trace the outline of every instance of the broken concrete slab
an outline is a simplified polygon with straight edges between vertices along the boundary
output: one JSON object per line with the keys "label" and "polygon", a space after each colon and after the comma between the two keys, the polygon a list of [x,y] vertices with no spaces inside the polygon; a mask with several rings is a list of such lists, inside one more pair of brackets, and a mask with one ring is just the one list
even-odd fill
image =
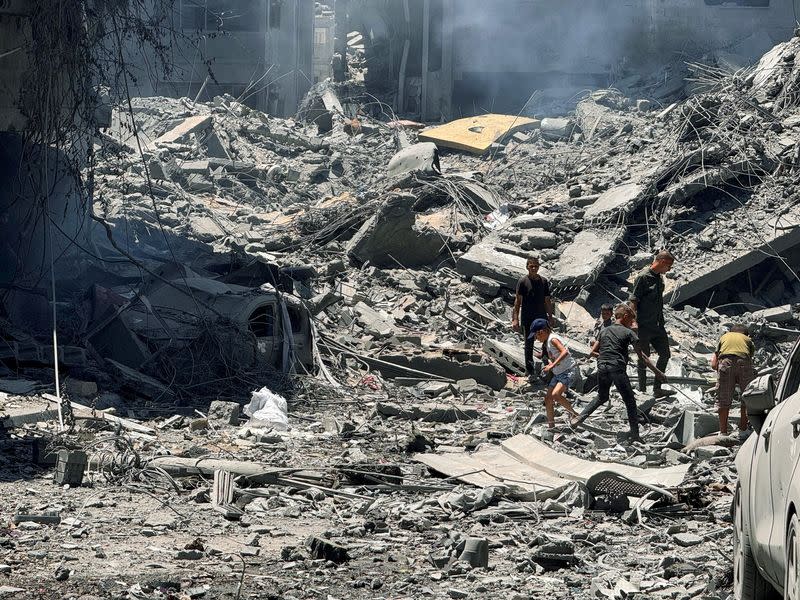
{"label": "broken concrete slab", "polygon": [[[525,252],[505,244],[500,243],[495,237],[490,237],[475,245],[467,252],[457,259],[456,268],[459,273],[467,277],[478,275],[490,278],[500,282],[506,289],[515,290],[518,281],[526,272],[525,267],[526,261]],[[540,271],[543,276],[547,276],[545,268]]]}
{"label": "broken concrete slab", "polygon": [[386,362],[410,368],[415,370],[440,376],[455,381],[468,378],[473,378],[479,383],[495,390],[502,390],[507,380],[504,369],[494,362],[482,362],[471,360],[463,362],[446,357],[439,353],[431,353],[408,355],[401,354],[387,355],[381,355],[380,359]]}
{"label": "broken concrete slab", "polygon": [[184,141],[190,134],[208,129],[212,125],[213,119],[211,115],[189,116],[177,125],[153,141],[151,145],[174,143]]}
{"label": "broken concrete slab", "polygon": [[546,139],[555,140],[569,139],[578,129],[576,124],[573,120],[566,118],[544,118],[540,124],[541,135]]}
{"label": "broken concrete slab", "polygon": [[488,338],[484,340],[483,347],[484,352],[491,356],[507,369],[509,372],[521,375],[525,375],[525,366],[523,345],[521,339],[519,344],[511,344]]}
{"label": "broken concrete slab", "polygon": [[398,177],[408,175],[434,176],[442,174],[439,159],[439,152],[436,144],[430,143],[420,143],[408,147],[400,151],[392,157],[387,168],[387,174],[391,177]]}
{"label": "broken concrete slab", "polygon": [[391,336],[395,331],[395,327],[388,315],[384,315],[373,309],[363,302],[359,302],[353,307],[358,315],[358,319],[365,328],[366,332],[375,337],[382,338]]}
{"label": "broken concrete slab", "polygon": [[416,201],[415,196],[408,194],[391,194],[379,208],[376,215],[367,221],[348,243],[346,249],[348,256],[360,263],[368,262],[380,267],[414,267],[425,266],[436,260],[444,251],[446,244],[440,233],[430,228],[416,224],[417,217],[412,208]]}
{"label": "broken concrete slab", "polygon": [[517,230],[507,229],[500,234],[503,239],[514,243],[524,250],[537,250],[557,247],[560,240],[559,236],[552,232],[541,229],[532,228],[532,229]]}
{"label": "broken concrete slab", "polygon": [[626,217],[637,207],[646,195],[647,189],[645,185],[637,183],[629,183],[611,188],[605,192],[592,204],[585,209],[584,219],[587,223],[618,222]]}
{"label": "broken concrete slab", "polygon": [[205,242],[212,242],[226,235],[226,233],[216,220],[209,216],[197,215],[191,215],[188,221],[188,227],[192,235],[200,241]]}
{"label": "broken concrete slab", "polygon": [[677,442],[684,446],[688,445],[694,440],[708,436],[713,433],[719,431],[719,421],[717,416],[709,413],[701,413],[691,410],[687,410],[682,413],[671,434]]}
{"label": "broken concrete slab", "polygon": [[312,558],[316,559],[320,559],[333,562],[339,564],[346,562],[350,559],[347,548],[322,537],[313,536],[308,539],[307,544]]}
{"label": "broken concrete slab", "polygon": [[676,264],[674,279],[666,279],[664,301],[673,306],[682,304],[745,271],[754,267],[770,257],[800,245],[800,211],[793,209],[780,217],[773,217],[760,221],[744,215],[740,216],[748,225],[748,243],[726,248],[724,254],[704,253],[705,260],[688,262],[679,260]]}
{"label": "broken concrete slab", "polygon": [[147,375],[130,368],[123,364],[111,359],[106,359],[106,362],[109,366],[112,372],[116,374],[123,386],[127,388],[134,393],[153,399],[169,399],[174,398],[174,393],[170,388],[159,381]]}
{"label": "broken concrete slab", "polygon": [[383,417],[398,417],[404,419],[434,423],[454,423],[478,418],[479,414],[475,407],[461,404],[444,404],[428,403],[405,408],[395,403],[383,402],[377,402],[376,411]]}
{"label": "broken concrete slab", "polygon": [[765,309],[753,312],[746,316],[747,321],[754,323],[764,322],[779,323],[791,322],[794,318],[791,305],[785,305],[777,307]]}
{"label": "broken concrete slab", "polygon": [[444,125],[427,129],[420,133],[417,139],[421,142],[431,142],[440,147],[466,151],[477,155],[481,155],[487,152],[493,144],[514,133],[539,128],[541,121],[518,116],[491,114],[486,114],[479,116],[456,120]]}
{"label": "broken concrete slab", "polygon": [[471,278],[471,282],[478,294],[487,298],[494,298],[499,295],[502,287],[501,283],[488,277],[476,275]]}
{"label": "broken concrete slab", "polygon": [[552,270],[551,285],[558,288],[576,286],[581,287],[594,282],[607,265],[614,259],[617,246],[621,241],[625,233],[624,227],[606,230],[584,230],[577,234],[572,243],[565,248],[556,264]]}
{"label": "broken concrete slab", "polygon": [[517,229],[543,229],[548,231],[553,229],[555,227],[556,219],[555,215],[538,212],[539,213],[521,215],[510,220],[507,226]]}

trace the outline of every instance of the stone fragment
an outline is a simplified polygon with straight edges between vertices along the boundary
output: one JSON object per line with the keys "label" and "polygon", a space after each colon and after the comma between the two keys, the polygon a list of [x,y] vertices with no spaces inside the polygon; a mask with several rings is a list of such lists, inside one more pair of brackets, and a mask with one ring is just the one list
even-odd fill
{"label": "stone fragment", "polygon": [[238,425],[241,407],[239,403],[219,400],[211,401],[211,403],[207,412],[209,420],[216,421],[226,424],[233,425]]}
{"label": "stone fragment", "polygon": [[696,449],[695,454],[696,457],[701,460],[707,460],[715,457],[724,456],[729,456],[730,452],[728,449],[720,446],[712,445],[710,446],[703,446]]}
{"label": "stone fragment", "polygon": [[474,286],[477,293],[487,298],[494,298],[499,295],[502,285],[501,283],[488,277],[480,276],[474,276],[471,280],[472,285]]}
{"label": "stone fragment", "polygon": [[697,545],[703,543],[703,538],[697,535],[690,533],[679,533],[672,536],[676,544],[683,547],[689,547]]}
{"label": "stone fragment", "polygon": [[209,419],[205,418],[199,418],[192,420],[189,424],[189,429],[192,431],[199,431],[207,429],[209,425]]}
{"label": "stone fragment", "polygon": [[366,222],[347,244],[346,251],[348,256],[358,262],[363,263],[368,261],[375,266],[396,268],[400,266],[408,268],[424,266],[434,262],[444,251],[446,245],[441,233],[429,227],[418,225],[416,213],[411,209],[416,202],[416,197],[412,195],[395,193],[390,195],[378,209],[376,214]]}
{"label": "stone fragment", "polygon": [[458,560],[469,563],[473,567],[480,567],[484,568],[488,567],[489,561],[489,544],[486,538],[470,537],[466,539],[464,549]]}
{"label": "stone fragment", "polygon": [[308,547],[312,558],[328,560],[338,564],[346,562],[350,559],[347,548],[331,541],[317,536],[311,536],[306,543]]}
{"label": "stone fragment", "polygon": [[199,560],[205,557],[205,553],[199,550],[192,549],[190,550],[180,550],[175,553],[174,558],[177,560]]}
{"label": "stone fragment", "polygon": [[207,129],[211,126],[213,120],[211,115],[205,116],[201,115],[188,117],[173,128],[155,140],[153,144],[163,144],[179,142],[187,138],[189,134]]}
{"label": "stone fragment", "polygon": [[436,144],[428,142],[413,145],[398,152],[390,161],[387,169],[389,177],[395,177],[403,175],[416,173],[424,175],[436,175],[441,173],[439,161],[439,153]]}
{"label": "stone fragment", "polygon": [[759,322],[763,321],[775,323],[785,323],[793,320],[793,314],[790,304],[778,307],[770,308],[753,312],[748,315],[748,320],[751,322]]}

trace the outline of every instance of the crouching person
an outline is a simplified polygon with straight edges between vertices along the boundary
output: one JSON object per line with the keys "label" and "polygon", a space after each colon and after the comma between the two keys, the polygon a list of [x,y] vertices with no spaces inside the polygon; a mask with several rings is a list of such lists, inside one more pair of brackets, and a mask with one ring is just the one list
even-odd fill
{"label": "crouching person", "polygon": [[627,372],[629,356],[629,347],[633,347],[639,358],[655,375],[659,382],[667,381],[665,376],[642,351],[637,335],[631,328],[635,318],[635,311],[628,304],[619,304],[614,311],[616,322],[603,329],[592,349],[592,355],[597,355],[598,383],[598,396],[582,412],[577,418],[572,419],[571,426],[576,427],[595,411],[599,406],[608,402],[611,385],[614,384],[626,407],[630,430],[629,441],[640,441],[639,431],[638,410],[634,394]]}
{"label": "crouching person", "polygon": [[[717,349],[712,358],[711,367],[718,372],[718,388],[717,405],[721,434],[727,434],[729,413],[735,389],[737,384],[741,394],[754,378],[752,359],[755,352],[754,344],[745,326],[733,325],[729,332],[721,336]],[[748,421],[745,403],[741,402],[739,428],[742,432],[748,427]]]}
{"label": "crouching person", "polygon": [[566,398],[566,394],[576,380],[577,374],[577,365],[570,353],[564,340],[552,331],[547,320],[543,319],[535,319],[531,326],[529,337],[541,342],[550,361],[543,369],[543,373],[552,375],[548,384],[548,388],[545,398],[545,405],[548,427],[552,430],[555,426],[554,406],[557,401],[572,417],[578,418],[578,414]]}

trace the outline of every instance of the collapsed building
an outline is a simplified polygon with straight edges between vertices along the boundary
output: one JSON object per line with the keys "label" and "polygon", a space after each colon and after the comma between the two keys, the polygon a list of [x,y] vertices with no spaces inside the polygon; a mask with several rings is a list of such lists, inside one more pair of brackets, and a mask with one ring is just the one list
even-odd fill
{"label": "collapsed building", "polygon": [[[398,115],[363,91],[377,70],[364,58],[379,35],[345,33],[349,81],[314,85],[293,120],[266,113],[219,89],[210,97],[121,97],[88,134],[94,161],[81,164],[79,180],[92,182],[77,235],[65,236],[71,255],[43,243],[29,281],[10,273],[2,300],[0,371],[0,469],[9,517],[0,532],[1,592],[38,597],[45,581],[63,596],[172,597],[475,597],[503,594],[513,598],[728,598],[732,584],[730,507],[737,477],[731,461],[742,439],[718,434],[711,358],[718,335],[734,322],[751,326],[759,374],[779,372],[787,346],[800,336],[797,218],[800,153],[800,36],[771,46],[751,67],[729,70],[720,63],[691,65],[680,90],[659,97],[646,77],[620,89],[587,90],[568,111],[553,116],[485,113],[428,125],[413,121],[413,101]],[[561,424],[547,432],[542,407],[543,383],[523,377],[521,338],[510,328],[511,303],[528,255],[540,256],[556,300],[558,325],[581,369],[575,404],[590,400],[597,374],[588,343],[600,305],[627,299],[634,276],[664,246],[679,258],[667,281],[665,303],[672,355],[666,374],[677,394],[665,399],[638,393],[644,442],[628,444],[617,433],[627,417],[617,402],[577,431]],[[772,7],[705,3],[701,10],[768,16]]]}

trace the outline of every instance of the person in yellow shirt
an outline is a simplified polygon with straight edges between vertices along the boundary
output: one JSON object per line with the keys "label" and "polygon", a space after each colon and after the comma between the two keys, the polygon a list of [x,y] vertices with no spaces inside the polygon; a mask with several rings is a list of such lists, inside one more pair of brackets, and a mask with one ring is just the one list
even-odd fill
{"label": "person in yellow shirt", "polygon": [[[712,358],[711,364],[712,368],[718,371],[718,387],[717,404],[721,434],[728,434],[728,417],[735,389],[738,384],[740,394],[755,377],[753,368],[752,359],[755,352],[755,346],[744,326],[734,325],[729,332],[721,336],[717,349]],[[748,425],[746,407],[742,401],[740,414],[739,427],[740,431],[744,431]]]}

